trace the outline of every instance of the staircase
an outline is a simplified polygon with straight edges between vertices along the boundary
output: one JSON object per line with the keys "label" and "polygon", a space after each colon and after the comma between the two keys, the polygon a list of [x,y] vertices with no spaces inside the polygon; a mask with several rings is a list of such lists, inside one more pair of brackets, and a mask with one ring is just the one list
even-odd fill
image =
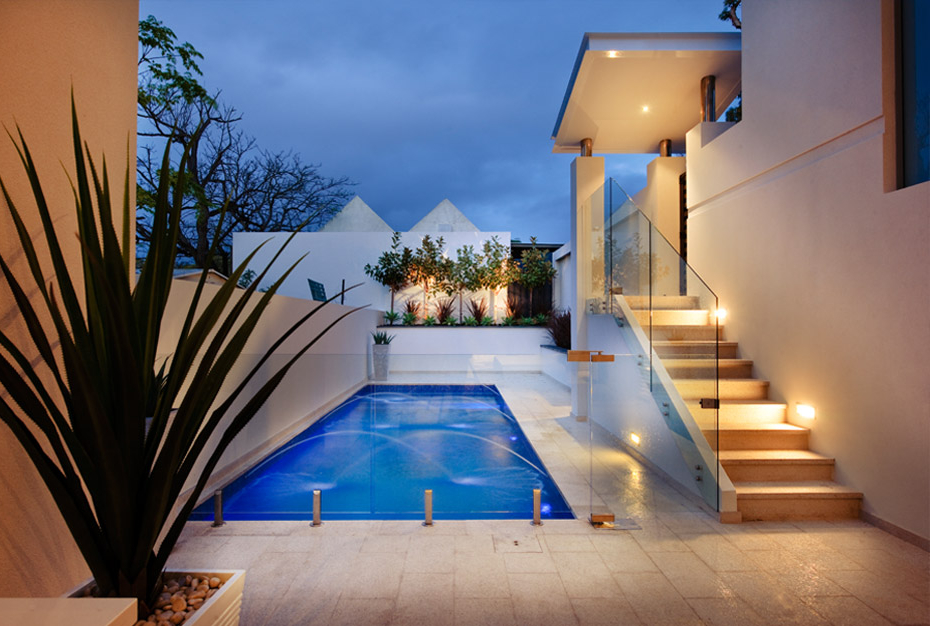
{"label": "staircase", "polygon": [[[739,358],[737,343],[724,341],[724,325],[715,326],[709,312],[698,309],[697,298],[688,296],[654,296],[652,300],[652,339],[655,350],[712,447],[717,450],[719,460],[737,491],[737,506],[743,520],[794,520],[858,518],[862,495],[833,482],[834,460],[809,450],[809,429],[787,423],[787,405],[769,400],[769,382],[752,377],[753,361]],[[715,349],[714,332],[719,337],[719,433],[714,432],[714,410],[700,408],[699,399],[714,396]],[[649,302],[646,296],[625,296],[644,331],[649,332]]]}

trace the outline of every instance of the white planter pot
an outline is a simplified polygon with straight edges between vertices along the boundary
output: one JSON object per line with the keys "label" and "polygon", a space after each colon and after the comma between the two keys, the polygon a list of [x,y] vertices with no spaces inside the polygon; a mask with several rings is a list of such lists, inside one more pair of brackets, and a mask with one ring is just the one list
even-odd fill
{"label": "white planter pot", "polygon": [[[187,572],[173,572],[169,571],[165,573],[166,578],[182,574],[194,574],[214,576],[222,580],[223,584],[214,595],[205,601],[198,610],[194,612],[190,619],[184,622],[184,626],[239,626],[246,570],[215,570],[211,568],[203,569],[192,569]],[[82,599],[84,590],[91,585],[91,581],[70,592],[67,596]],[[136,623],[134,618],[131,623]]]}
{"label": "white planter pot", "polygon": [[372,357],[373,367],[372,380],[377,381],[386,381],[388,376],[389,368],[390,344],[372,344]]}

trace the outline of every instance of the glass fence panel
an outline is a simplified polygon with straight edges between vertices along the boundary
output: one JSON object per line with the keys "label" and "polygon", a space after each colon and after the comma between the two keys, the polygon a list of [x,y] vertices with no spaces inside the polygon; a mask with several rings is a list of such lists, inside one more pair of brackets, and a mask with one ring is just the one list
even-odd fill
{"label": "glass fence panel", "polygon": [[719,471],[715,453],[718,447],[719,365],[719,339],[721,331],[717,297],[679,254],[677,249],[654,225],[636,203],[615,181],[610,180],[606,194],[608,209],[605,216],[605,271],[609,308],[630,351],[637,354],[638,365],[665,426],[677,445],[706,502],[719,509],[718,484]]}

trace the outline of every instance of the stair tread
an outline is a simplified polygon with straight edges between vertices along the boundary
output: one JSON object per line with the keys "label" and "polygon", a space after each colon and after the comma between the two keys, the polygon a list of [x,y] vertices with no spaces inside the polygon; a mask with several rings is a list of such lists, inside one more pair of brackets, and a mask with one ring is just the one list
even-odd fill
{"label": "stair tread", "polygon": [[749,498],[756,497],[815,498],[819,497],[848,498],[862,498],[862,493],[847,487],[831,481],[798,481],[796,482],[735,482],[734,487],[738,497]]}
{"label": "stair tread", "polygon": [[754,362],[748,359],[734,358],[724,358],[716,359],[709,357],[699,356],[694,358],[663,358],[662,361],[667,368],[669,365],[678,366],[706,366],[718,362],[721,366],[730,365],[750,365]]}
{"label": "stair tread", "polygon": [[800,462],[823,464],[833,464],[836,460],[809,450],[787,449],[751,449],[747,450],[718,450],[718,457],[721,462],[731,462],[735,464],[744,463],[789,464]]}

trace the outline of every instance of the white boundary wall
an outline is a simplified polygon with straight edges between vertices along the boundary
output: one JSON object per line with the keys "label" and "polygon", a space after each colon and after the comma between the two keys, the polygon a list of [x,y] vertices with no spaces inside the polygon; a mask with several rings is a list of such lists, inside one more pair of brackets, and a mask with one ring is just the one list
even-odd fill
{"label": "white boundary wall", "polygon": [[[296,298],[310,299],[308,278],[324,284],[328,298],[340,291],[343,278],[347,286],[364,283],[346,295],[345,304],[351,306],[369,304],[373,309],[386,310],[390,308],[390,291],[364,274],[365,264],[376,264],[381,254],[391,248],[392,232],[345,232],[333,233],[319,232],[315,233],[297,233],[262,284],[269,284],[302,256],[306,255],[283,284],[278,293]],[[429,234],[433,240],[443,237],[447,256],[454,259],[457,255],[457,249],[465,245],[472,245],[478,253],[484,241],[496,236],[503,245],[510,246],[510,232],[401,232],[402,245],[415,249],[419,246],[424,235]],[[235,233],[233,240],[233,263],[235,267],[263,242],[267,241],[250,264],[250,268],[264,268],[291,233]],[[394,308],[398,310],[408,296],[422,301],[422,290],[412,286],[397,295]],[[495,299],[499,314],[506,301],[506,289]],[[430,307],[434,300],[431,296]]]}

